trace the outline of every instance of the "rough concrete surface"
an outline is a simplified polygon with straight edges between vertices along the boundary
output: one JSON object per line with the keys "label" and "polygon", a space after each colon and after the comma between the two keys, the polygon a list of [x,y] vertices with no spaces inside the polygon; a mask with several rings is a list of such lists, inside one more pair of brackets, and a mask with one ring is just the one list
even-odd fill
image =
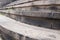
{"label": "rough concrete surface", "polygon": [[0,16],[0,25],[6,29],[17,33],[22,34],[29,37],[39,39],[44,40],[48,40],[46,39],[51,40],[60,40],[60,31],[59,30],[55,30],[47,29],[39,27],[29,25],[22,23],[18,22],[14,20],[4,16]]}

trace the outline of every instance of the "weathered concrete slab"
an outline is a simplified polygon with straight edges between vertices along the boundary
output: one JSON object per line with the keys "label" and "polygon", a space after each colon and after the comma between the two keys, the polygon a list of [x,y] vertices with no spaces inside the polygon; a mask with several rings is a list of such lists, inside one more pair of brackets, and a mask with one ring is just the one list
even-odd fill
{"label": "weathered concrete slab", "polygon": [[30,25],[29,25],[22,23],[16,21],[4,16],[0,16],[0,25],[4,28],[11,31],[16,32],[23,35],[33,38],[44,40],[43,39],[47,40],[45,39],[54,40],[60,40],[60,30],[55,30],[47,29],[43,28]]}
{"label": "weathered concrete slab", "polygon": [[49,10],[45,9],[47,10],[42,9],[44,10],[39,10],[37,11],[33,10],[29,7],[25,9],[25,8],[18,9],[20,8],[15,9],[5,10],[0,10],[0,12],[4,12],[6,14],[10,14],[19,15],[22,16],[20,15],[24,16],[22,15],[26,16],[39,17],[49,18],[60,19],[60,12],[53,11]]}
{"label": "weathered concrete slab", "polygon": [[27,3],[28,3],[36,0],[18,0],[16,1],[11,3],[5,6],[7,7],[11,6],[16,5]]}

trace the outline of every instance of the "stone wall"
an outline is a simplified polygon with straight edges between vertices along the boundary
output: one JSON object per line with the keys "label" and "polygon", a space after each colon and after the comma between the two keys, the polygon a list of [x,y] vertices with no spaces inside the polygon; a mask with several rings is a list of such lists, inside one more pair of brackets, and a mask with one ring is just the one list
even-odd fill
{"label": "stone wall", "polygon": [[[39,0],[39,1],[30,2],[30,3],[28,2],[29,3],[21,4],[21,5],[11,6],[11,8],[9,8],[8,7],[3,10],[1,10],[0,12],[2,12],[2,14],[6,15],[7,16],[18,21],[23,22],[28,24],[31,24],[32,25],[40,26],[40,27],[47,27],[47,28],[51,28],[51,29],[60,29],[59,25],[60,26],[60,21],[59,20],[60,20],[60,7],[59,4],[56,4],[57,1],[56,0],[41,0],[41,1]],[[51,1],[53,2],[50,4]],[[44,3],[42,4],[42,3]],[[28,0],[29,1],[29,0]],[[44,5],[43,5],[44,4]],[[45,4],[46,4],[46,5]]]}

